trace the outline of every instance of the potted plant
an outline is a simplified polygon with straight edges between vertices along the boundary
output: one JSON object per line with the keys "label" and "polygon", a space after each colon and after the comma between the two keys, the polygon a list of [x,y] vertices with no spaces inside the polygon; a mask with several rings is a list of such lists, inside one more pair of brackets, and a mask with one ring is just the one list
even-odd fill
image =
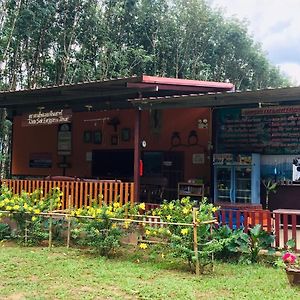
{"label": "potted plant", "polygon": [[290,252],[286,252],[282,257],[283,263],[284,261],[286,273],[290,284],[293,285],[300,285],[300,267],[297,256],[294,253]]}

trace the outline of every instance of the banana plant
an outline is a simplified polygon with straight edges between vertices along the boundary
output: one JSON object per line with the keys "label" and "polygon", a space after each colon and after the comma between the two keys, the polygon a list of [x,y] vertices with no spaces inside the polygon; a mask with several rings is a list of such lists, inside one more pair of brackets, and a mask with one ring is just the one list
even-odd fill
{"label": "banana plant", "polygon": [[262,182],[266,190],[266,209],[269,209],[269,196],[271,192],[276,193],[276,190],[278,186],[278,183],[273,181],[274,180],[268,179],[270,180],[262,180]]}

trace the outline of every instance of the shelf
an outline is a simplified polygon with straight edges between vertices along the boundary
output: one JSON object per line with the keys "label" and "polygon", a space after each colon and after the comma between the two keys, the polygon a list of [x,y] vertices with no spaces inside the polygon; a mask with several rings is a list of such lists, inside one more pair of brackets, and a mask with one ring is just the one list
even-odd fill
{"label": "shelf", "polygon": [[204,184],[189,183],[181,182],[182,183],[178,183],[178,198],[183,197],[188,197],[186,196],[195,197],[204,197]]}
{"label": "shelf", "polygon": [[251,192],[251,190],[249,189],[238,189],[235,191],[240,192]]}
{"label": "shelf", "polygon": [[200,196],[200,194],[186,193],[182,193],[182,192],[177,195],[182,196],[189,196],[198,197],[202,197],[202,193]]}

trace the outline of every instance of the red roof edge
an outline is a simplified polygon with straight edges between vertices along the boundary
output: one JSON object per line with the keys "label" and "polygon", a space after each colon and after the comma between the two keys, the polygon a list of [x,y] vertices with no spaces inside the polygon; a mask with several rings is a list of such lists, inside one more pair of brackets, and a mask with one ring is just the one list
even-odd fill
{"label": "red roof edge", "polygon": [[201,87],[216,88],[222,90],[233,91],[235,87],[234,84],[230,83],[217,82],[209,81],[193,80],[185,79],[171,78],[154,76],[142,75],[141,77],[142,83],[164,84],[168,85],[187,86]]}

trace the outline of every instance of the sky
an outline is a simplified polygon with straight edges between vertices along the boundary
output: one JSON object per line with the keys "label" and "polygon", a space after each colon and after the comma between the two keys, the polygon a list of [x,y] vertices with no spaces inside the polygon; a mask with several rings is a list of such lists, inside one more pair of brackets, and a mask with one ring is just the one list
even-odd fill
{"label": "sky", "polygon": [[282,71],[291,78],[293,83],[300,86],[300,4],[300,0],[209,0],[213,8],[223,8],[226,17],[234,16],[242,20],[247,20],[248,24],[249,34],[253,37],[255,41],[260,43],[271,63],[280,67]]}

